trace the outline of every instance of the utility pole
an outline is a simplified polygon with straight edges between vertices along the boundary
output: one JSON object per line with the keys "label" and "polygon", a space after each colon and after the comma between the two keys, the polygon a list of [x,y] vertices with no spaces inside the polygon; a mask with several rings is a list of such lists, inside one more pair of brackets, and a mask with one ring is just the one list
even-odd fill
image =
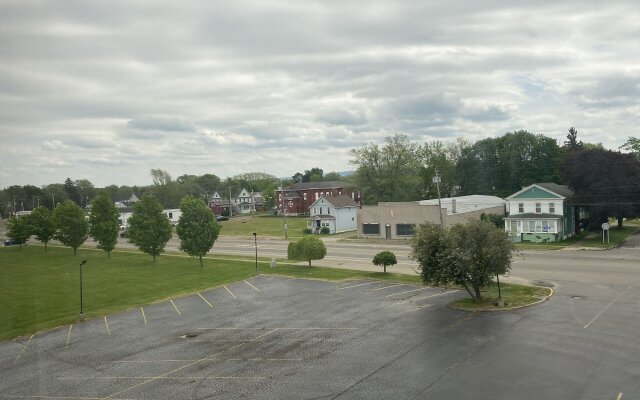
{"label": "utility pole", "polygon": [[432,178],[433,183],[436,183],[438,196],[439,213],[440,217],[440,222],[441,228],[443,231],[444,227],[442,214],[441,203],[441,198],[440,193],[439,184],[441,181],[438,170],[436,170],[436,175]]}
{"label": "utility pole", "polygon": [[231,219],[232,215],[232,211],[231,198],[231,186],[229,186],[229,216]]}

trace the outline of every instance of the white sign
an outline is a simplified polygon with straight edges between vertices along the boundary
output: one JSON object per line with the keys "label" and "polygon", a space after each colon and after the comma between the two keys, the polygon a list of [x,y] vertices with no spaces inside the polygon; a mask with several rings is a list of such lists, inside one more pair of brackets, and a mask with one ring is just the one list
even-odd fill
{"label": "white sign", "polygon": [[610,228],[610,227],[609,223],[603,223],[601,226],[603,230],[609,230]]}

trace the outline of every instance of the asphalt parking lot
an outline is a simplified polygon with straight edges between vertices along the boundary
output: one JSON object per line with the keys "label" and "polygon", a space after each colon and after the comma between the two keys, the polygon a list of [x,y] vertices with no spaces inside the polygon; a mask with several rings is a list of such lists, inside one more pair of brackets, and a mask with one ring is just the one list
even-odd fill
{"label": "asphalt parking lot", "polygon": [[411,399],[415,398],[454,399],[628,399],[640,397],[640,290],[631,284],[588,288],[588,296],[583,286],[563,284],[552,299],[535,307],[500,313],[473,313],[451,310],[445,305],[464,292],[400,284],[369,281],[326,282],[263,275],[181,298],[175,298],[12,341],[0,342],[0,398],[19,399],[332,399]]}

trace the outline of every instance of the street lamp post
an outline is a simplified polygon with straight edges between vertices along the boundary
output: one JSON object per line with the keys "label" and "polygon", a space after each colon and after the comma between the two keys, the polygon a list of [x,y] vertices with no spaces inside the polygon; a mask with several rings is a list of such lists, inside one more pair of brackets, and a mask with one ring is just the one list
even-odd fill
{"label": "street lamp post", "polygon": [[439,183],[441,182],[441,178],[439,175],[438,171],[436,171],[436,175],[433,178],[431,182],[436,183],[438,196],[439,213],[440,217],[440,221],[441,229],[444,229],[443,219],[442,215],[441,204],[441,198],[440,194]]}
{"label": "street lamp post", "polygon": [[257,233],[255,232],[253,232],[254,239],[255,255],[255,273],[257,276],[258,272],[258,258],[257,239]]}
{"label": "street lamp post", "polygon": [[83,260],[80,264],[80,268],[79,266],[80,272],[80,317],[81,321],[84,318],[83,313],[83,286],[82,271],[82,267],[86,264],[87,260]]}
{"label": "street lamp post", "polygon": [[497,301],[497,306],[500,307],[504,307],[504,300],[502,299],[501,292],[500,284],[499,279],[499,275],[497,272],[496,275],[497,280],[499,295]]}

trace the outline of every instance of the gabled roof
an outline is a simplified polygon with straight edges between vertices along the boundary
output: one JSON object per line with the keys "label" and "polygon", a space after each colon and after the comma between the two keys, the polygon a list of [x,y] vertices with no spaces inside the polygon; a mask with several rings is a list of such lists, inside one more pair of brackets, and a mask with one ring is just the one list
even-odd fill
{"label": "gabled roof", "polygon": [[349,183],[341,181],[320,181],[318,182],[306,182],[298,183],[294,184],[288,188],[283,188],[283,190],[296,190],[319,189],[342,188],[349,187],[353,186]]}
{"label": "gabled roof", "polygon": [[340,195],[338,196],[320,196],[320,198],[313,203],[310,207],[314,205],[322,199],[323,199],[336,208],[356,207],[360,206],[350,197],[345,195]]}
{"label": "gabled roof", "polygon": [[521,197],[525,198],[528,196],[520,196],[530,191],[545,192],[549,194],[549,196],[541,197],[543,196],[538,195],[528,198],[569,198],[573,196],[573,192],[566,186],[549,182],[547,183],[538,183],[530,185],[515,193],[507,197],[507,201],[514,198]]}

